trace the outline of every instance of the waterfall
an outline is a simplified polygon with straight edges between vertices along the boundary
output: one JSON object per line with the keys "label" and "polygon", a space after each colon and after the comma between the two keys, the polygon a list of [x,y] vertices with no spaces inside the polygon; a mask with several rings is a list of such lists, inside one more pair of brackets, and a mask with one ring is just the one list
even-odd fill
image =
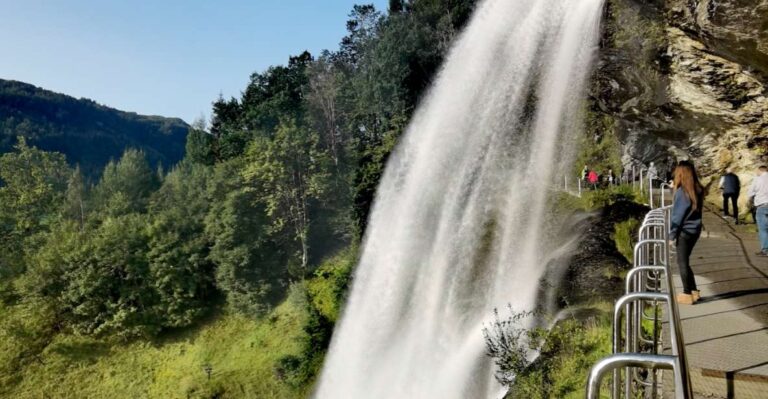
{"label": "waterfall", "polygon": [[389,161],[379,187],[347,304],[337,328],[314,396],[319,399],[436,398],[485,398],[498,396],[501,391],[493,379],[493,361],[486,356],[482,330],[496,308],[504,308],[508,302],[517,310],[532,310],[541,294],[540,279],[560,245],[553,239],[559,227],[549,210],[555,180],[570,172],[585,99],[585,87],[597,47],[603,0],[485,0],[479,5],[468,27],[456,41],[444,66]]}

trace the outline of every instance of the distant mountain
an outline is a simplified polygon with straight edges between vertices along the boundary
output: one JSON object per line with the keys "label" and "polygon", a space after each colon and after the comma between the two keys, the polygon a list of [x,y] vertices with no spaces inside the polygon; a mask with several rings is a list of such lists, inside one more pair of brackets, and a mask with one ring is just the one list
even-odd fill
{"label": "distant mountain", "polygon": [[79,99],[46,90],[26,83],[0,79],[0,153],[12,150],[18,136],[24,136],[28,142],[44,150],[63,152],[71,164],[79,164],[87,176],[96,177],[109,160],[118,158],[126,148],[135,148],[143,150],[152,164],[168,167],[178,162],[184,155],[186,136],[190,127],[182,119],[142,115],[121,111],[101,105],[89,99]]}

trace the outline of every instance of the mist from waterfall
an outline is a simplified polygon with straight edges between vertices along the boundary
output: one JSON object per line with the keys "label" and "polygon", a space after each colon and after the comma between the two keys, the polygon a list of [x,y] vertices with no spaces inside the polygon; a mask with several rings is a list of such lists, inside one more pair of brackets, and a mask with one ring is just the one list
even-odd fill
{"label": "mist from waterfall", "polygon": [[494,381],[492,360],[486,356],[482,330],[496,308],[504,308],[509,302],[517,311],[534,309],[541,294],[541,279],[550,260],[563,248],[554,239],[560,221],[554,220],[549,208],[555,184],[571,171],[577,134],[582,128],[580,117],[585,97],[585,87],[597,47],[603,0],[485,0],[479,5],[468,27],[455,43],[437,79],[389,161],[379,187],[347,304],[334,335],[315,394],[318,399],[439,398],[487,398],[499,395],[501,389]]}

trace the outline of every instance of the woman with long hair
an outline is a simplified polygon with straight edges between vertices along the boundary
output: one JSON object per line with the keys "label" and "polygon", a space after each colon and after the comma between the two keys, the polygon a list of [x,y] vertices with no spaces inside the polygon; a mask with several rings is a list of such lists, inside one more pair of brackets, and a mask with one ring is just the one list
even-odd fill
{"label": "woman with long hair", "polygon": [[677,252],[677,261],[683,286],[683,292],[677,295],[677,302],[683,304],[692,304],[699,300],[700,292],[697,288],[694,275],[689,262],[690,256],[694,247],[700,236],[702,229],[702,213],[704,193],[704,188],[700,183],[693,163],[689,161],[680,161],[675,169],[674,174],[674,199],[670,224],[670,240],[675,243]]}

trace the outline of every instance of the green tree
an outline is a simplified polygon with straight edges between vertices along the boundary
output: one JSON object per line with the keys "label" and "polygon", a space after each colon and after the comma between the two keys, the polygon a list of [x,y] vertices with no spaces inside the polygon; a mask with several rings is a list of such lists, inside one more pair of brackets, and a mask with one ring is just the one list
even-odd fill
{"label": "green tree", "polygon": [[318,135],[306,127],[298,125],[296,120],[285,122],[279,126],[273,139],[264,138],[256,139],[249,147],[246,155],[247,163],[243,175],[249,185],[256,189],[260,194],[270,220],[272,231],[286,234],[298,247],[300,267],[299,275],[306,272],[309,260],[308,236],[313,217],[310,213],[312,202],[321,200],[329,185],[329,158],[320,148]]}
{"label": "green tree", "polygon": [[368,49],[371,42],[375,39],[378,28],[383,19],[381,13],[377,11],[375,7],[370,5],[355,5],[348,16],[347,27],[348,34],[342,39],[338,54],[341,61],[354,69],[357,65],[361,57]]}
{"label": "green tree", "polygon": [[210,211],[206,218],[206,234],[212,243],[210,258],[216,265],[215,277],[217,286],[226,296],[228,305],[232,310],[249,315],[263,314],[284,289],[287,275],[284,243],[279,241],[279,234],[272,234],[270,223],[261,194],[251,187],[247,186],[242,174],[245,164],[244,159],[237,158],[217,164],[208,185],[209,197],[212,203]]}
{"label": "green tree", "polygon": [[285,257],[280,247],[273,239],[269,232],[269,222],[257,192],[250,188],[242,188],[229,193],[223,201],[215,204],[208,218],[206,232],[214,242],[210,256],[217,266],[215,275],[217,287],[225,293],[229,307],[241,313],[253,315],[262,314],[269,309],[271,301],[277,296],[283,287],[286,275],[285,266]]}
{"label": "green tree", "polygon": [[220,97],[213,105],[213,115],[211,123],[212,145],[214,157],[218,162],[242,155],[253,137],[268,137],[273,134],[281,119],[302,117],[304,110],[304,94],[307,90],[308,80],[306,70],[313,60],[311,54],[305,52],[297,56],[290,57],[287,66],[272,66],[262,73],[253,73],[240,101],[233,99],[226,100]]}
{"label": "green tree", "polygon": [[159,187],[158,175],[152,170],[142,150],[128,149],[124,153],[120,160],[116,162],[112,161],[105,167],[103,175],[99,183],[94,190],[95,200],[100,211],[107,216],[117,216],[135,212],[142,212],[146,210],[151,193]]}
{"label": "green tree", "polygon": [[82,247],[86,251],[86,257],[73,272],[65,297],[71,307],[77,327],[84,333],[102,334],[113,333],[119,336],[127,337],[153,334],[159,330],[158,316],[153,305],[157,302],[156,292],[151,288],[151,276],[147,257],[148,243],[148,220],[144,215],[130,214],[114,218],[109,218],[95,231],[88,244]]}
{"label": "green tree", "polygon": [[86,257],[85,249],[89,236],[83,232],[77,221],[69,220],[64,220],[52,228],[45,236],[44,242],[36,252],[27,259],[28,267],[26,273],[15,282],[18,291],[25,302],[32,302],[45,303],[53,309],[54,314],[66,319],[67,309],[64,299],[64,293],[68,286],[68,279],[73,272],[77,272],[82,262]]}
{"label": "green tree", "polygon": [[249,135],[243,124],[243,108],[238,100],[234,98],[225,101],[221,96],[213,104],[213,115],[211,120],[212,150],[214,159],[218,162],[227,160],[242,155],[246,146]]}
{"label": "green tree", "polygon": [[25,275],[20,284],[26,297],[44,298],[47,303],[54,304],[60,316],[77,333],[93,335],[113,334],[124,338],[152,335],[161,329],[156,305],[158,297],[152,287],[147,252],[149,239],[146,215],[129,214],[114,218],[110,217],[94,230],[82,232],[74,221],[65,223],[50,238],[30,263],[30,272]]}
{"label": "green tree", "polygon": [[72,172],[68,180],[64,201],[64,215],[70,219],[78,221],[82,229],[85,224],[87,208],[87,188],[79,166],[77,166]]}
{"label": "green tree", "polygon": [[311,54],[305,51],[301,54],[290,57],[287,66],[272,66],[265,72],[260,74],[256,73],[251,76],[251,80],[243,95],[241,102],[243,110],[242,120],[246,130],[264,135],[269,135],[273,133],[283,118],[298,118],[302,116],[304,111],[304,96],[308,83],[306,70],[313,60]]}
{"label": "green tree", "polygon": [[344,115],[339,104],[343,75],[337,65],[333,63],[330,54],[325,53],[308,68],[309,86],[306,98],[309,117],[314,123],[314,127],[317,131],[322,132],[321,136],[323,145],[331,156],[335,165],[339,168],[343,155],[343,151],[346,145],[342,128]]}
{"label": "green tree", "polygon": [[26,253],[33,253],[36,246],[30,239],[37,234],[48,230],[59,218],[64,193],[70,172],[64,156],[60,153],[46,152],[27,145],[26,140],[20,136],[13,152],[0,155],[0,231],[0,284],[6,287],[2,291],[8,288],[5,284],[13,276],[23,271],[23,259]]}
{"label": "green tree", "polygon": [[214,145],[214,136],[210,133],[206,131],[206,123],[203,117],[194,122],[187,136],[186,143],[186,155],[185,159],[192,162],[207,165],[212,165],[216,160],[216,155]]}
{"label": "green tree", "polygon": [[213,293],[213,265],[208,256],[210,244],[204,232],[205,226],[204,221],[209,208],[206,185],[212,174],[209,167],[183,162],[167,175],[162,187],[154,194],[150,208],[152,220],[149,230],[149,271],[153,288],[157,296],[157,313],[162,315],[162,327],[183,327],[191,324],[209,309],[211,297]]}

